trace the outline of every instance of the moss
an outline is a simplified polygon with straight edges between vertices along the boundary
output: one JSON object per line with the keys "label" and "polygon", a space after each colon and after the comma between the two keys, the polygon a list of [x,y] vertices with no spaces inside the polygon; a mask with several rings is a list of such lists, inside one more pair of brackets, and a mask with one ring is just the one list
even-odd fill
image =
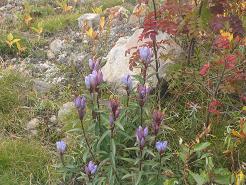
{"label": "moss", "polygon": [[40,143],[34,141],[6,139],[0,143],[0,181],[2,185],[15,185],[20,184],[24,185],[29,184],[54,184],[55,180],[55,175],[52,171],[50,164],[52,163],[52,157],[50,153],[43,147],[42,147]]}

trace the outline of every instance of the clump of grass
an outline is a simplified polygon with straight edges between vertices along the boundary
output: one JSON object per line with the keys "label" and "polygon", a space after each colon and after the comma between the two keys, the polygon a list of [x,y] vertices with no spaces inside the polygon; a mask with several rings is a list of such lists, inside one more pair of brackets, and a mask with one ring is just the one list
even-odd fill
{"label": "clump of grass", "polygon": [[34,25],[36,25],[40,22],[43,28],[45,33],[54,33],[64,29],[69,26],[75,26],[77,23],[77,19],[80,15],[76,13],[71,13],[73,14],[66,14],[54,15],[48,16],[44,18],[37,19]]}
{"label": "clump of grass", "polygon": [[55,184],[56,177],[55,176],[50,165],[52,162],[52,157],[50,153],[43,147],[42,147],[40,143],[33,141],[4,139],[6,140],[1,141],[0,146],[0,179],[1,185],[33,184]]}
{"label": "clump of grass", "polygon": [[28,107],[33,104],[35,100],[35,97],[31,90],[31,84],[27,77],[22,76],[21,74],[15,71],[6,69],[8,70],[0,71],[0,87],[1,91],[0,92],[0,118],[1,122],[0,126],[0,130],[4,131],[13,132],[18,132],[24,129],[23,125],[31,118],[32,114],[31,108]]}

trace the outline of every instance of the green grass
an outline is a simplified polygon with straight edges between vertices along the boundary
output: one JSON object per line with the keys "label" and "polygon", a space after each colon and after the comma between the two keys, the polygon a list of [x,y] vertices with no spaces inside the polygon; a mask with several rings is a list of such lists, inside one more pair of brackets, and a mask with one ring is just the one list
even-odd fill
{"label": "green grass", "polygon": [[0,179],[1,185],[25,185],[34,184],[36,185],[55,184],[55,175],[51,166],[50,166],[52,158],[51,154],[43,147],[42,147],[40,143],[34,141],[6,139],[0,142]]}
{"label": "green grass", "polygon": [[76,25],[77,23],[77,19],[80,15],[75,13],[73,14],[67,14],[53,15],[42,18],[37,19],[33,25],[34,25],[34,28],[38,23],[42,23],[41,24],[43,28],[45,33],[52,33],[59,32],[57,31],[63,30],[68,27],[72,27]]}
{"label": "green grass", "polygon": [[30,82],[27,77],[24,77],[19,73],[15,71],[6,69],[8,70],[0,71],[0,90],[1,88],[0,95],[0,121],[1,119],[0,129],[1,131],[14,132],[14,133],[24,131],[24,124],[31,118],[32,114],[31,108],[28,108],[34,103],[35,99],[35,94],[31,91],[32,87]]}

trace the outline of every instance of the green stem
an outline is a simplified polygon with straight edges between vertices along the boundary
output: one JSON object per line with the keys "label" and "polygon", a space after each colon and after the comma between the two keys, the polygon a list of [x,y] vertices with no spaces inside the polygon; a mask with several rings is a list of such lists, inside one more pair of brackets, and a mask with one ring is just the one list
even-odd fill
{"label": "green stem", "polygon": [[162,156],[160,153],[159,163],[159,167],[157,176],[157,180],[158,182],[159,178],[161,170]]}
{"label": "green stem", "polygon": [[81,120],[81,124],[82,130],[83,135],[86,142],[86,144],[88,148],[90,154],[94,161],[96,161],[94,155],[92,151],[87,137],[85,131],[84,127],[83,120]]}
{"label": "green stem", "polygon": [[142,127],[143,125],[143,108],[144,107],[140,106],[140,115],[141,119],[140,117],[141,121],[140,123]]}

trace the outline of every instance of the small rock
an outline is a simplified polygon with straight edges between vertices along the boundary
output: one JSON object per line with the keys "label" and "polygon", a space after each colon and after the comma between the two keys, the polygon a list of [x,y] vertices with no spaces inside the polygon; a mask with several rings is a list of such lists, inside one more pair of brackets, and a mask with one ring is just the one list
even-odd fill
{"label": "small rock", "polygon": [[78,25],[81,30],[84,26],[85,21],[86,22],[88,26],[94,28],[92,29],[96,29],[98,26],[100,19],[100,15],[98,14],[92,13],[89,13],[85,14],[79,17],[78,20]]}
{"label": "small rock", "polygon": [[75,111],[76,107],[75,109],[74,102],[68,102],[64,104],[63,104],[61,108],[59,109],[58,114],[58,120],[60,121],[65,120],[63,119],[67,117],[66,116],[71,114],[71,113]]}
{"label": "small rock", "polygon": [[50,50],[47,51],[47,56],[49,60],[54,59],[55,58],[55,54]]}
{"label": "small rock", "polygon": [[57,118],[56,115],[52,115],[49,120],[51,123],[56,123],[57,122]]}
{"label": "small rock", "polygon": [[53,52],[54,54],[58,54],[64,47],[64,41],[63,41],[59,39],[55,39],[55,40],[51,42],[49,46],[52,53]]}
{"label": "small rock", "polygon": [[38,93],[43,94],[44,94],[50,91],[51,87],[52,87],[51,84],[48,83],[44,81],[40,80],[34,80],[34,88]]}
{"label": "small rock", "polygon": [[40,123],[39,119],[35,118],[31,120],[27,123],[26,128],[28,131],[29,132],[33,135],[37,135],[38,131],[37,130],[40,124]]}
{"label": "small rock", "polygon": [[65,53],[63,53],[59,55],[57,60],[59,61],[57,62],[64,63],[66,62],[66,58],[67,54]]}

